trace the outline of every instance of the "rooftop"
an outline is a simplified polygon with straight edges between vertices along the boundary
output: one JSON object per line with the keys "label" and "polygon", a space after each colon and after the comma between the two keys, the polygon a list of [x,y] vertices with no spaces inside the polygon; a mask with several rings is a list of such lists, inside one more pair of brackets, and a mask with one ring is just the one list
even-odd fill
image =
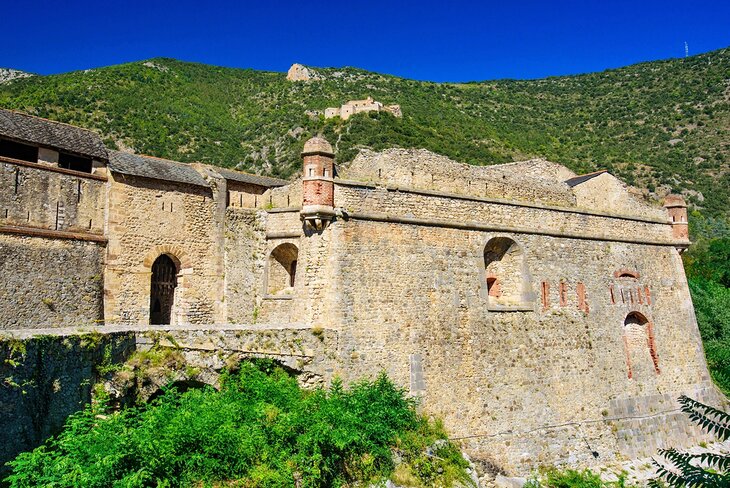
{"label": "rooftop", "polygon": [[107,151],[100,137],[95,132],[78,127],[10,110],[0,109],[0,135],[8,138],[74,153],[106,161],[108,157]]}

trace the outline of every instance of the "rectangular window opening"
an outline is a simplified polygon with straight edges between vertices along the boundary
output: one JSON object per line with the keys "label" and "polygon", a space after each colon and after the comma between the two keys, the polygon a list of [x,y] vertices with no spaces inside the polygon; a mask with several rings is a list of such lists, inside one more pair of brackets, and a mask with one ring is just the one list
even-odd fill
{"label": "rectangular window opening", "polygon": [[38,162],[38,149],[37,147],[8,140],[0,139],[0,156],[29,162]]}
{"label": "rectangular window opening", "polygon": [[58,166],[61,168],[87,173],[92,173],[92,159],[61,152],[59,152]]}

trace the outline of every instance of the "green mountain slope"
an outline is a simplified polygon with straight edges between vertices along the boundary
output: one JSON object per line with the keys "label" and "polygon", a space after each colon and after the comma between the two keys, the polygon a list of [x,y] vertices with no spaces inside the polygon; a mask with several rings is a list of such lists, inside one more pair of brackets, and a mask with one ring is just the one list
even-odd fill
{"label": "green mountain slope", "polygon": [[[284,73],[234,69],[161,59],[57,75],[18,79],[0,85],[0,107],[10,108],[98,130],[110,146],[185,161],[200,161],[278,176],[291,176],[299,167],[298,153],[307,137],[321,131],[336,145],[339,162],[353,158],[359,148],[424,147],[465,163],[490,164],[539,156],[561,163],[580,173],[606,167],[629,182],[659,196],[669,190],[682,191],[706,214],[727,218],[730,199],[730,48],[688,58],[645,63],[594,74],[523,81],[509,80],[455,84],[414,81],[350,68],[313,70],[320,79],[304,82],[288,82]],[[339,119],[325,120],[314,112],[369,95],[386,104],[401,104],[402,120],[385,113],[360,114],[344,122]]]}

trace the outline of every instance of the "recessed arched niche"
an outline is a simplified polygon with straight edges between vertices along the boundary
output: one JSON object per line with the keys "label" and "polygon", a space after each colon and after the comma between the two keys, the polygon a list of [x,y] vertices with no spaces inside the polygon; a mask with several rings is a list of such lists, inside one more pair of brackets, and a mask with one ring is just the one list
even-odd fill
{"label": "recessed arched niche", "polygon": [[266,291],[267,295],[272,295],[285,294],[293,289],[296,281],[296,277],[298,257],[298,250],[297,246],[291,243],[284,243],[275,247],[269,255]]}
{"label": "recessed arched niche", "polygon": [[492,311],[532,311],[534,307],[534,295],[531,289],[529,274],[524,252],[521,246],[511,238],[501,236],[491,238],[486,244],[484,250],[484,259],[485,281],[488,309]]}

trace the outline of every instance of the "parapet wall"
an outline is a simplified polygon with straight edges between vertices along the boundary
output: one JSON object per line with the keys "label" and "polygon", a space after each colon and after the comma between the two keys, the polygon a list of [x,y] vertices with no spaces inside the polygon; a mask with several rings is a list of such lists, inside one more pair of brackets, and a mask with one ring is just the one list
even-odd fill
{"label": "parapet wall", "polygon": [[31,163],[12,163],[0,161],[0,225],[22,226],[48,230],[103,234],[104,226],[105,194],[105,179],[93,175],[79,176],[50,171],[39,164]]}
{"label": "parapet wall", "polygon": [[[379,152],[364,150],[350,163],[339,169],[341,179],[360,181],[416,189],[433,190],[475,196],[511,199],[557,205],[575,206],[575,198],[567,185],[561,181],[536,176],[536,172],[516,171],[509,165],[501,165],[481,167],[456,162],[446,157],[424,150],[390,149]],[[541,160],[535,160],[536,165],[549,164]]]}
{"label": "parapet wall", "polygon": [[360,216],[376,219],[396,221],[431,221],[435,225],[453,226],[486,230],[502,230],[512,232],[541,234],[568,237],[582,237],[592,239],[650,243],[654,242],[670,244],[674,242],[670,223],[666,220],[642,219],[617,215],[590,213],[572,208],[545,206],[537,204],[526,204],[473,197],[463,198],[456,194],[381,187],[339,180],[336,184],[336,201],[346,214],[356,218]]}

